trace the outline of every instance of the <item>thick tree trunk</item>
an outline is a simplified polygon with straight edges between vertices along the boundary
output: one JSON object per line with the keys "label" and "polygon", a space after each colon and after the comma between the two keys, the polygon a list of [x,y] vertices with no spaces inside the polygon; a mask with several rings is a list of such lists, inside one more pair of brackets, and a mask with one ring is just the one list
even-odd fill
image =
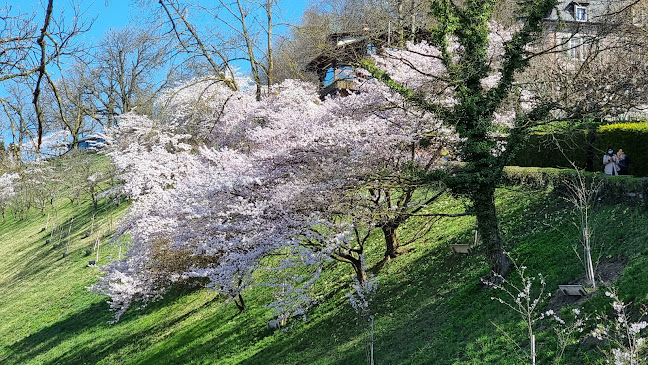
{"label": "thick tree trunk", "polygon": [[495,188],[489,188],[474,194],[473,201],[477,222],[477,227],[483,243],[486,249],[487,258],[491,269],[491,274],[506,275],[510,267],[511,263],[504,251],[502,238],[500,234],[494,196]]}
{"label": "thick tree trunk", "polygon": [[383,261],[387,262],[399,255],[400,242],[398,238],[397,231],[398,225],[385,225],[381,227],[385,239],[386,249]]}

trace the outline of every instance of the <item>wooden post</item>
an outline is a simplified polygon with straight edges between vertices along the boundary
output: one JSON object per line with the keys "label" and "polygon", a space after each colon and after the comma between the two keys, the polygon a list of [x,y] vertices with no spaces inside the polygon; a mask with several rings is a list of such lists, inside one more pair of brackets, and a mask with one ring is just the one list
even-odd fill
{"label": "wooden post", "polygon": [[74,217],[73,219],[73,216],[70,220],[70,223],[68,229],[67,239],[65,255],[66,257],[69,252],[70,243],[71,235],[71,229]]}
{"label": "wooden post", "polygon": [[535,337],[535,335],[531,335],[531,364],[534,365],[536,364]]}
{"label": "wooden post", "polygon": [[100,241],[99,236],[97,236],[95,244],[95,251],[96,253],[95,264],[98,264],[99,256]]}
{"label": "wooden post", "polygon": [[373,314],[370,318],[371,322],[370,344],[370,365],[374,365],[375,364],[374,361],[374,317]]}

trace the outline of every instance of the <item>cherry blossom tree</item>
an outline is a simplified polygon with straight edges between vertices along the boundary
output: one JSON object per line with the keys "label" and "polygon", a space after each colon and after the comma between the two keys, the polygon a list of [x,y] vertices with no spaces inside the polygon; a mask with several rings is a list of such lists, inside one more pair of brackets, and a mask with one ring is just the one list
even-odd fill
{"label": "cherry blossom tree", "polygon": [[0,176],[0,212],[2,215],[3,223],[6,219],[5,215],[6,209],[14,198],[16,194],[16,183],[19,179],[19,175],[15,173],[6,173]]}
{"label": "cherry blossom tree", "polygon": [[[415,166],[430,170],[438,166],[438,149],[419,143],[438,131],[422,125],[432,125],[425,113],[411,113],[404,105],[401,97],[375,81],[367,80],[365,92],[346,98],[320,101],[315,85],[290,80],[274,87],[270,95],[259,102],[250,91],[233,91],[226,85],[205,80],[191,82],[174,90],[159,101],[165,111],[160,120],[134,114],[123,115],[119,128],[109,132],[114,148],[111,154],[124,182],[123,190],[135,201],[117,234],[130,236],[130,250],[125,258],[106,267],[106,275],[93,289],[110,296],[118,318],[133,301],[146,301],[156,298],[174,283],[189,281],[201,283],[233,299],[241,310],[246,307],[240,292],[252,282],[251,273],[259,267],[260,260],[273,251],[286,250],[313,257],[301,262],[318,263],[322,255],[350,263],[360,281],[367,279],[361,264],[362,251],[349,247],[350,240],[361,231],[390,224],[395,232],[394,216],[400,222],[418,213],[442,191],[413,200],[413,188],[420,186],[412,174]],[[386,235],[387,251],[395,253],[394,231]]]}

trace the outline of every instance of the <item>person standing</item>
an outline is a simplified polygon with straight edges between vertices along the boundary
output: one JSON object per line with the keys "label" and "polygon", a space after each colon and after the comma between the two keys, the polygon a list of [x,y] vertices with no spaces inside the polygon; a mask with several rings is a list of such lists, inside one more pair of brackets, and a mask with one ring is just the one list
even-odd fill
{"label": "person standing", "polygon": [[623,151],[622,149],[619,149],[617,153],[618,163],[618,171],[619,175],[628,175],[630,159],[629,158]]}
{"label": "person standing", "polygon": [[605,174],[612,175],[618,175],[618,162],[619,160],[612,147],[613,146],[608,146],[607,153],[603,157],[604,170]]}

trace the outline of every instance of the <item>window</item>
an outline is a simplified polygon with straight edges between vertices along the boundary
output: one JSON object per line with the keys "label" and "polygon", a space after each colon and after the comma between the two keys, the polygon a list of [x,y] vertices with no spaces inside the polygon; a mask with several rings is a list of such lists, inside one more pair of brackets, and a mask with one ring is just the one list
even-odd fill
{"label": "window", "polygon": [[570,59],[575,60],[584,60],[585,57],[583,43],[583,38],[577,37],[572,37],[569,41],[568,55]]}
{"label": "window", "polygon": [[324,85],[328,85],[334,82],[335,80],[335,68],[329,68],[326,73],[324,79]]}
{"label": "window", "polygon": [[634,25],[639,26],[644,26],[648,24],[648,9],[638,9],[634,7],[632,9],[632,21]]}
{"label": "window", "polygon": [[332,67],[328,69],[325,75],[323,84],[326,86],[331,84],[336,81],[341,80],[353,80],[354,76],[354,70],[352,66],[346,65],[336,67]]}
{"label": "window", "polygon": [[581,6],[576,6],[575,5],[574,10],[576,21],[583,22],[587,21],[587,17],[586,8]]}
{"label": "window", "polygon": [[372,43],[368,43],[367,46],[367,54],[370,55],[376,55],[377,53],[377,47]]}

